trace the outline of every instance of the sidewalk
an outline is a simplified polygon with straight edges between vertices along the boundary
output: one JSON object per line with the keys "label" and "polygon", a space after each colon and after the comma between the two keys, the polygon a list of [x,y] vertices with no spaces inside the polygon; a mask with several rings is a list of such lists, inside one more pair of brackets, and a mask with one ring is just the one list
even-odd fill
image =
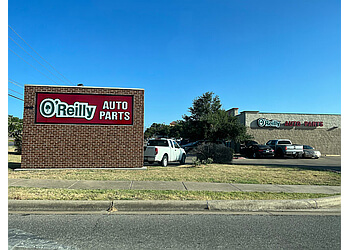
{"label": "sidewalk", "polygon": [[[257,200],[199,201],[139,201],[135,200],[127,201],[115,201],[113,206],[110,201],[45,201],[9,200],[8,205],[9,212],[18,212],[22,211],[39,212],[105,212],[112,207],[117,209],[111,211],[221,211],[277,211],[305,209],[314,209],[340,207],[341,200],[340,196],[335,196],[316,199],[292,200]],[[8,186],[47,188],[82,189],[103,189],[146,190],[170,190],[193,191],[251,192],[275,192],[298,193],[320,193],[332,195],[342,192],[340,186],[293,185],[250,184],[216,183],[184,182],[176,181],[172,182],[160,181],[91,181],[31,179],[8,179]]]}
{"label": "sidewalk", "polygon": [[316,193],[331,194],[341,193],[341,186],[329,186],[307,185],[283,185],[261,184],[245,184],[223,183],[212,183],[190,182],[170,181],[172,182],[160,181],[93,181],[83,180],[79,181],[75,180],[58,180],[36,179],[8,179],[8,186],[32,187],[41,188],[52,188],[75,189],[100,189],[145,190],[168,190],[191,191],[210,191],[233,192],[274,192],[297,193]]}

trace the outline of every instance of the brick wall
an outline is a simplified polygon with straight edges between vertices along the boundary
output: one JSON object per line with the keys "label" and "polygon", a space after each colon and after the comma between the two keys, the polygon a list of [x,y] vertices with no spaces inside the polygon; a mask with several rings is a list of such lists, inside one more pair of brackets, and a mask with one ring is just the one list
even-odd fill
{"label": "brick wall", "polygon": [[[71,87],[39,86],[25,85],[24,109],[23,122],[22,168],[138,168],[143,167],[143,137],[144,115],[144,90],[138,89],[101,88],[85,87]],[[39,124],[35,123],[36,97],[36,92],[65,93],[113,95],[129,95],[133,96],[133,125],[128,126],[118,125],[99,125],[67,124]]]}

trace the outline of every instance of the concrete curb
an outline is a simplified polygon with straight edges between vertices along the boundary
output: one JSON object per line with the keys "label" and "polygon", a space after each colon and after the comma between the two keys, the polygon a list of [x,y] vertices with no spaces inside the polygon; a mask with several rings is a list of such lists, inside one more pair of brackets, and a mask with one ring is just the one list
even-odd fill
{"label": "concrete curb", "polygon": [[[248,212],[263,211],[277,211],[286,210],[309,209],[332,208],[332,207],[341,205],[341,196],[312,199],[294,200],[240,200],[218,201],[161,201],[157,200],[145,201],[124,201],[120,200],[112,202],[117,211],[228,211],[237,212],[244,211]],[[105,212],[110,209],[112,204],[111,201],[62,201],[54,200],[50,201],[44,200],[8,200],[8,212]]]}
{"label": "concrete curb", "polygon": [[111,201],[71,201],[49,200],[8,200],[8,211],[31,211],[29,212],[38,211],[57,211],[55,212],[64,211],[68,212],[71,211],[106,211],[109,206],[111,205]]}
{"label": "concrete curb", "polygon": [[332,196],[334,197],[329,197],[313,199],[291,200],[257,200],[235,201],[220,201],[208,202],[209,206],[209,210],[218,211],[249,211],[253,212],[258,211],[275,211],[288,210],[307,209],[311,209],[330,208],[341,205],[341,196]]}

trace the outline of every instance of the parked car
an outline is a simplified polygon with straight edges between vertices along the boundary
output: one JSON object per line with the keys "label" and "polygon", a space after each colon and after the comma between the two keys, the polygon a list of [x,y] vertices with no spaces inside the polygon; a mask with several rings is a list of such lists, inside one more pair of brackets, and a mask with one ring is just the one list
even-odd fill
{"label": "parked car", "polygon": [[187,153],[188,153],[194,149],[198,146],[202,144],[203,143],[205,142],[203,141],[194,141],[196,142],[192,142],[181,146],[185,151]]}
{"label": "parked car", "polygon": [[266,145],[254,144],[255,145],[251,145],[247,150],[247,156],[250,157],[254,158],[269,157],[274,157],[275,155],[275,154],[274,150],[270,147]]}
{"label": "parked car", "polygon": [[244,141],[240,143],[240,153],[243,154],[247,154],[248,152],[248,148],[252,146],[253,145],[257,145],[258,143],[258,142],[251,140],[246,140],[248,141]]}
{"label": "parked car", "polygon": [[278,157],[282,158],[286,156],[292,156],[296,158],[300,158],[302,156],[303,152],[303,146],[301,145],[294,145],[290,140],[286,139],[279,139],[275,140],[271,140],[266,143],[266,145],[271,147],[275,152],[275,156]]}
{"label": "parked car", "polygon": [[171,139],[153,139],[148,141],[147,145],[144,150],[144,161],[149,163],[152,164],[155,162],[157,162],[161,165],[165,167],[168,165],[168,162],[180,162],[180,164],[184,164],[185,162],[186,157],[186,153],[184,149],[180,147],[176,141]]}
{"label": "parked car", "polygon": [[303,158],[313,158],[317,159],[321,156],[321,152],[308,145],[303,145]]}

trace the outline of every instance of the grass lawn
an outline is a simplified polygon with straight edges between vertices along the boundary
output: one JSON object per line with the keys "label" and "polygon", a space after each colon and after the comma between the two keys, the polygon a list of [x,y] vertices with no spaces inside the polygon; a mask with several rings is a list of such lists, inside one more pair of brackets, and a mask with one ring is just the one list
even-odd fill
{"label": "grass lawn", "polygon": [[[202,182],[225,183],[271,184],[306,185],[329,185],[336,186],[341,184],[341,174],[328,171],[312,170],[304,168],[279,166],[281,167],[223,164],[212,164],[205,166],[196,167],[192,165],[171,165],[167,167],[153,166],[149,166],[147,170],[102,170],[75,169],[71,170],[13,171],[10,166],[20,167],[21,155],[10,154],[8,159],[9,165],[8,178],[41,179],[78,180],[107,180],[162,181],[183,181]],[[13,147],[8,151],[14,150]]]}
{"label": "grass lawn", "polygon": [[8,194],[8,198],[18,200],[269,200],[292,199],[303,199],[327,197],[327,194],[288,193],[251,192],[223,192],[201,191],[181,191],[147,190],[86,190],[56,189],[38,188],[16,187],[9,187]]}
{"label": "grass lawn", "polygon": [[[14,147],[9,147],[8,161],[9,165],[8,174],[8,178],[39,179],[82,180],[124,180],[128,181],[132,180],[137,181],[182,181],[203,182],[226,183],[275,184],[324,185],[340,185],[341,179],[341,174],[332,172],[280,166],[281,167],[222,164],[214,164],[196,167],[191,165],[172,165],[167,167],[153,166],[149,166],[147,170],[99,170],[77,169],[71,170],[15,171],[12,169],[20,167],[21,161],[21,156],[14,154]],[[8,199],[27,200],[260,200],[283,199],[299,199],[318,198],[330,196],[326,194],[282,193],[254,192],[221,192],[199,191],[174,191],[152,190],[82,190],[60,189],[37,188],[17,187],[8,187]]]}
{"label": "grass lawn", "polygon": [[20,167],[21,159],[21,155],[16,154],[15,151],[15,147],[13,146],[9,146],[8,149],[8,164],[9,168],[13,168]]}

